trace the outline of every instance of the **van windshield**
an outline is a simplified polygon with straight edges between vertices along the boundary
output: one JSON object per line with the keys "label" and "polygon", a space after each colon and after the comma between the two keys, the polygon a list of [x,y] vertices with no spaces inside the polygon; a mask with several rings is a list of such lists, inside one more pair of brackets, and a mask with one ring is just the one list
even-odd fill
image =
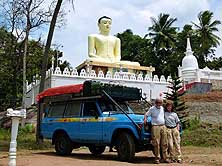
{"label": "van windshield", "polygon": [[[115,104],[108,101],[100,101],[99,104],[101,109],[103,113],[122,113],[122,112]],[[120,107],[127,113],[134,113],[127,103],[128,102],[117,102]]]}

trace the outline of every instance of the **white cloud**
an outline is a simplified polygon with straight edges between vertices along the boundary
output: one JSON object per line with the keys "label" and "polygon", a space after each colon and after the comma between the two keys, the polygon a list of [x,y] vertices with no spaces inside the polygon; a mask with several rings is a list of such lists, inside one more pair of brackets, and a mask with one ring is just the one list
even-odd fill
{"label": "white cloud", "polygon": [[[110,16],[113,20],[112,31],[112,35],[121,32],[127,29],[132,29],[134,33],[143,36],[147,33],[147,28],[151,26],[150,17],[152,16],[157,17],[161,13],[169,13],[171,17],[177,17],[178,19],[174,26],[182,27],[184,24],[188,24],[192,21],[197,20],[197,15],[200,11],[210,9],[214,9],[213,12],[215,11],[215,18],[220,18],[220,12],[222,8],[215,10],[215,6],[211,4],[209,0],[169,0],[171,1],[163,0],[124,0],[118,1],[96,0],[90,0],[90,4],[88,0],[80,0],[75,2],[75,12],[72,11],[71,7],[66,6],[66,10],[71,10],[67,16],[67,25],[65,28],[55,31],[54,42],[59,43],[63,45],[64,59],[66,59],[75,67],[87,58],[87,36],[92,33],[98,33],[97,24],[97,19],[104,15]],[[217,49],[222,50],[221,47]]]}
{"label": "white cloud", "polygon": [[104,15],[111,16],[112,14],[112,17],[116,17],[114,18],[120,17],[124,15],[124,11],[117,10],[112,8],[108,8],[106,7],[104,8],[99,11],[99,13],[101,16]]}
{"label": "white cloud", "polygon": [[203,10],[209,9],[209,4],[207,0],[194,0],[196,1],[190,0],[185,0],[187,1],[181,0],[170,0],[172,1],[156,0],[158,1],[154,1],[145,6],[142,10],[139,10],[139,13],[141,13],[145,16],[152,16],[156,17],[161,13],[169,13],[171,17],[177,17],[177,26],[181,26],[195,20],[198,13]]}

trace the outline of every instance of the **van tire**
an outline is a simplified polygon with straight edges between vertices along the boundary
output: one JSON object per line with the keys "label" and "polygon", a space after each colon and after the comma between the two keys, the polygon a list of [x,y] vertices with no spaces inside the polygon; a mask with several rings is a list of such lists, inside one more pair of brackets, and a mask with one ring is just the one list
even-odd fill
{"label": "van tire", "polygon": [[133,160],[135,156],[135,144],[133,136],[126,132],[125,132],[121,134],[120,134],[118,138],[117,149],[118,157],[120,161],[126,161],[130,162],[133,161]]}
{"label": "van tire", "polygon": [[105,151],[105,147],[107,146],[97,146],[93,145],[88,147],[90,152],[95,155],[99,155],[103,153]]}
{"label": "van tire", "polygon": [[72,142],[68,136],[68,135],[64,133],[60,133],[56,135],[55,140],[55,148],[56,154],[61,155],[70,155],[73,149]]}

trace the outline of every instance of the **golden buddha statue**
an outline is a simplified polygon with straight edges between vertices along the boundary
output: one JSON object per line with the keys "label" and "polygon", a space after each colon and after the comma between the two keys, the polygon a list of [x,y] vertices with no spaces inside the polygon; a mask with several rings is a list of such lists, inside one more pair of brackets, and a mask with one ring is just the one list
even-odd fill
{"label": "golden buddha statue", "polygon": [[102,16],[104,17],[99,18],[98,22],[99,32],[101,33],[97,34],[92,34],[88,36],[88,54],[89,56],[88,61],[101,62],[107,63],[111,63],[127,65],[139,66],[141,65],[137,62],[125,61],[121,61],[121,43],[120,39],[114,36],[110,35],[109,35],[111,27],[112,21],[112,19],[106,16]]}

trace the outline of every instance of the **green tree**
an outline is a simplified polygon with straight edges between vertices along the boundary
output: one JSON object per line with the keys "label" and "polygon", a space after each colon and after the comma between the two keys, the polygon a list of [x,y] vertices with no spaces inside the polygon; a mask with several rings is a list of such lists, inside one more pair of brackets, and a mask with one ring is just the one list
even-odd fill
{"label": "green tree", "polygon": [[199,51],[197,53],[198,57],[198,61],[201,68],[205,67],[206,63],[208,60],[208,58],[210,58],[214,57],[215,48],[220,45],[220,37],[214,33],[219,31],[220,30],[216,27],[221,24],[221,21],[217,20],[213,20],[213,12],[211,12],[207,10],[208,11],[203,11],[198,14],[198,21],[200,22],[196,23],[192,22],[196,29],[196,34],[197,32],[198,36],[200,39]]}
{"label": "green tree", "polygon": [[122,60],[126,60],[135,61],[139,62],[141,65],[145,65],[148,66],[152,65],[152,57],[151,59],[152,52],[150,44],[150,40],[148,39],[143,38],[138,35],[133,34],[132,30],[128,29],[122,33],[118,33],[117,36],[121,41],[121,52]]}
{"label": "green tree", "polygon": [[16,48],[18,44],[16,43],[17,39],[3,28],[0,28],[0,41],[1,45],[0,54],[0,87],[2,95],[1,96],[1,105],[3,109],[9,105],[13,106],[12,107],[16,106],[17,100],[17,93],[18,89],[17,85],[18,81],[18,74],[19,72],[18,65],[15,65],[20,62],[20,57],[15,54],[12,54],[19,50],[16,49]]}
{"label": "green tree", "polygon": [[[15,44],[16,48],[12,56],[10,52],[11,46],[11,38],[10,40],[11,33],[6,31],[4,28],[0,28],[0,85],[0,111],[4,110],[9,107],[13,107],[20,106],[21,102],[22,94],[22,74],[23,64],[22,60],[24,50],[23,43],[17,41],[15,37],[13,37]],[[27,70],[26,74],[28,82],[31,83],[35,78],[32,77],[36,75],[40,75],[41,66],[43,61],[42,51],[44,47],[43,43],[39,40],[37,41],[33,40],[29,40],[28,44],[28,48],[30,48],[27,53]],[[51,66],[51,60],[52,56],[57,56],[55,55],[59,53],[58,60],[62,57],[62,53],[58,50],[50,49],[49,54],[49,62],[47,68],[48,70]],[[66,67],[70,68],[70,64],[66,61],[59,65],[62,69]],[[16,91],[14,86],[16,81]]]}
{"label": "green tree", "polygon": [[[30,33],[33,29],[37,29],[44,24],[46,24],[48,19],[51,16],[50,7],[47,11],[47,8],[44,4],[46,0],[2,0],[0,3],[0,12],[2,19],[1,25],[4,25],[9,34],[10,44],[7,44],[7,55],[10,59],[13,72],[12,73],[14,78],[12,83],[14,84],[12,88],[14,93],[14,106],[16,106],[18,85],[17,78],[19,77],[18,72],[23,71],[23,95],[22,106],[23,108],[25,103],[26,83],[26,59],[28,51],[28,42],[29,42],[28,38]],[[20,70],[18,70],[20,66],[17,62],[20,61],[21,57],[23,57],[23,68]],[[21,56],[21,50],[23,50],[22,54]],[[21,40],[23,42],[17,42]],[[21,49],[22,46],[25,49]]]}
{"label": "green tree", "polygon": [[172,27],[173,23],[175,23],[176,20],[177,22],[177,18],[170,18],[170,15],[161,13],[158,17],[158,19],[151,17],[151,20],[153,25],[147,29],[150,31],[148,35],[150,36],[153,41],[154,46],[157,51],[164,49],[169,49],[173,47],[176,40],[176,32],[177,28],[176,27]]}
{"label": "green tree", "polygon": [[166,97],[164,97],[168,100],[171,100],[173,103],[174,107],[174,111],[177,112],[178,115],[182,122],[182,123],[186,122],[186,117],[188,116],[188,112],[186,112],[186,108],[185,103],[181,98],[185,93],[185,91],[181,91],[181,90],[183,87],[182,85],[183,83],[179,77],[175,76],[171,79],[173,80],[169,82],[171,84],[167,87],[170,89],[170,92],[165,93]]}
{"label": "green tree", "polygon": [[149,33],[144,37],[151,37],[152,47],[156,57],[156,60],[154,66],[156,68],[156,72],[155,73],[159,75],[163,75],[167,76],[168,75],[170,71],[168,70],[167,66],[170,62],[169,55],[171,55],[174,51],[177,34],[177,28],[172,25],[176,22],[177,18],[170,18],[170,15],[161,13],[158,17],[158,19],[151,17],[152,25],[152,26],[148,28]]}

